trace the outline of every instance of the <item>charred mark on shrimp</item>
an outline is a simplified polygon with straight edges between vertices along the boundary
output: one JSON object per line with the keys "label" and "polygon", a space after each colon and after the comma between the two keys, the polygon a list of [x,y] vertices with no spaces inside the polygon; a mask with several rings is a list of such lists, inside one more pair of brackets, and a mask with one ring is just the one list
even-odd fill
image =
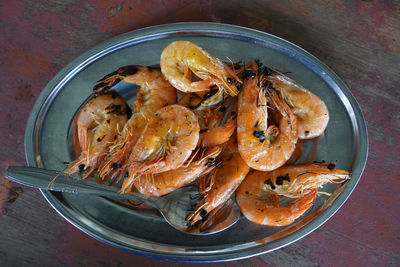
{"label": "charred mark on shrimp", "polygon": [[156,70],[160,71],[161,69],[159,65],[155,65],[157,66],[149,66],[146,68],[150,71],[152,71]]}
{"label": "charred mark on shrimp", "polygon": [[96,82],[101,82],[101,81],[110,77],[118,74],[118,70],[115,71],[110,73],[106,75],[101,79]]}
{"label": "charred mark on shrimp", "polygon": [[[109,88],[108,83],[102,82],[97,84],[93,87],[93,91],[97,91],[98,89],[102,88],[106,89]],[[103,80],[102,78],[100,81]]]}
{"label": "charred mark on shrimp", "polygon": [[[122,76],[125,76],[132,75],[138,72],[138,67],[135,65],[130,65],[122,67],[118,70],[118,74]],[[148,69],[150,70],[149,67]]]}
{"label": "charred mark on shrimp", "polygon": [[319,173],[311,172],[304,172],[297,175],[297,177],[298,177],[309,174],[316,175]]}
{"label": "charred mark on shrimp", "polygon": [[264,181],[264,183],[270,186],[272,190],[276,189],[276,188],[273,183],[270,179],[268,179]]}
{"label": "charred mark on shrimp", "polygon": [[288,174],[284,175],[286,176],[278,176],[276,180],[276,184],[278,185],[282,185],[284,180],[288,181],[289,183],[290,181],[290,179]]}

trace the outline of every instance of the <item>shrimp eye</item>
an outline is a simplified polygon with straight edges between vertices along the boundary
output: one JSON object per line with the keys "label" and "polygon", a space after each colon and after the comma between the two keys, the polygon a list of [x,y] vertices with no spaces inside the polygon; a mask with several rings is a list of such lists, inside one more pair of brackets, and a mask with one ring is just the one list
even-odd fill
{"label": "shrimp eye", "polygon": [[251,70],[249,70],[245,72],[245,77],[251,77],[253,80],[256,76],[256,72]]}
{"label": "shrimp eye", "polygon": [[210,167],[216,165],[215,158],[209,158],[206,164],[207,167]]}
{"label": "shrimp eye", "polygon": [[78,167],[80,173],[84,171],[85,165],[84,164],[80,164]]}
{"label": "shrimp eye", "polygon": [[227,82],[230,84],[232,84],[235,80],[232,78],[227,78]]}
{"label": "shrimp eye", "polygon": [[112,165],[112,169],[115,169],[113,170],[118,169],[122,167],[122,164],[120,163],[113,163]]}
{"label": "shrimp eye", "polygon": [[207,215],[208,215],[206,210],[205,209],[201,209],[200,211],[200,215],[204,221],[207,217]]}
{"label": "shrimp eye", "polygon": [[264,142],[265,140],[265,135],[264,131],[260,130],[262,131],[254,131],[253,134],[256,138],[257,137],[260,142]]}
{"label": "shrimp eye", "polygon": [[335,163],[332,163],[328,164],[327,168],[330,170],[333,170],[336,166],[336,164]]}

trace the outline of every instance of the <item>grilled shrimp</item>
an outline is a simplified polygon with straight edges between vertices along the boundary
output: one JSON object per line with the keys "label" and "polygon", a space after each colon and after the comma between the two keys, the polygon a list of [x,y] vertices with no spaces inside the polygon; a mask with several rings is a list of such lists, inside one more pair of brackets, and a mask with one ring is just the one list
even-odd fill
{"label": "grilled shrimp", "polygon": [[[291,224],[310,207],[311,207],[316,197],[317,189],[327,183],[340,183],[350,178],[349,172],[335,168],[335,163],[305,163],[307,164],[288,165],[269,172],[253,171],[248,175],[236,191],[236,199],[243,214],[250,220],[257,223],[273,226],[281,226]],[[296,199],[284,207],[279,207],[280,198],[278,195]]]}
{"label": "grilled shrimp", "polygon": [[64,172],[69,174],[86,171],[83,178],[89,177],[97,168],[102,159],[106,156],[108,148],[118,137],[122,128],[127,121],[131,111],[129,107],[121,97],[113,93],[107,93],[91,98],[80,110],[75,121],[75,126],[77,130],[77,134],[81,150],[81,154],[78,159],[70,163],[68,167]]}
{"label": "grilled shrimp", "polygon": [[132,181],[140,175],[164,172],[181,167],[191,154],[196,147],[198,141],[200,128],[196,116],[191,110],[179,105],[172,105],[159,109],[151,118],[147,124],[140,137],[133,148],[127,163],[129,176],[125,179],[121,190],[125,192],[129,187]]}
{"label": "grilled shrimp", "polygon": [[259,180],[263,180],[264,186],[269,189],[280,195],[292,198],[296,198],[301,197],[309,193],[314,189],[321,187],[328,183],[340,183],[350,178],[350,175],[348,171],[342,170],[335,168],[335,163],[303,163],[305,164],[287,165],[269,172],[264,172],[256,171],[251,174],[254,176],[260,176]]}
{"label": "grilled shrimp", "polygon": [[[180,99],[179,104],[189,108],[195,113],[198,118],[200,126],[200,132],[199,145],[206,147],[210,147],[223,144],[228,141],[236,129],[237,125],[236,121],[237,117],[237,105],[234,98],[228,96],[227,99],[220,103],[213,106],[203,105],[203,102],[205,94],[187,93]],[[227,118],[225,122],[224,121],[225,115]],[[232,110],[230,110],[230,105],[232,105]]]}
{"label": "grilled shrimp", "polygon": [[282,96],[289,105],[298,119],[298,135],[300,139],[310,139],[321,135],[325,130],[329,121],[329,112],[324,102],[320,98],[291,79],[283,74],[275,70],[269,69],[270,73],[266,78],[272,85],[275,89],[279,91]]}
{"label": "grilled shrimp", "polygon": [[[277,93],[266,86],[263,80],[264,74],[259,72],[257,76],[247,78],[244,84],[244,88],[239,96],[238,107],[238,124],[237,131],[239,151],[244,161],[252,168],[258,170],[266,171],[275,169],[283,165],[291,156],[296,147],[297,137],[297,119],[287,104],[281,99]],[[278,121],[278,125],[268,125],[268,110],[271,106],[271,112],[274,120]]]}
{"label": "grilled shrimp", "polygon": [[[167,46],[162,52],[160,62],[161,70],[166,78],[174,87],[183,92],[198,92],[209,91],[215,85],[218,90],[212,98],[212,101],[215,102],[223,97],[223,94],[228,94],[232,96],[237,95],[239,91],[236,86],[240,81],[233,70],[212,55],[196,45],[187,41],[175,41]],[[201,81],[193,81],[192,76],[193,73]]]}
{"label": "grilled shrimp", "polygon": [[230,143],[228,148],[231,152],[226,154],[221,164],[210,173],[207,177],[209,181],[208,188],[204,190],[201,189],[200,192],[203,196],[203,198],[197,205],[194,211],[190,213],[186,219],[188,220],[190,225],[194,225],[197,222],[205,218],[210,212],[219,207],[227,201],[235,191],[236,189],[246,176],[250,169],[243,160],[240,155]]}
{"label": "grilled shrimp", "polygon": [[237,113],[235,109],[230,113],[228,118],[225,124],[221,125],[222,119],[214,120],[213,123],[209,123],[202,133],[200,135],[200,142],[202,146],[207,147],[211,147],[222,144],[228,141],[236,129],[237,125]]}
{"label": "grilled shrimp", "polygon": [[147,175],[141,176],[134,180],[133,183],[140,193],[155,196],[161,196],[169,193],[176,189],[192,183],[197,177],[208,174],[211,170],[215,168],[215,159],[221,152],[221,147],[215,147],[206,150],[204,154],[197,159],[190,162],[187,166],[183,166],[179,168],[172,170],[152,175]]}
{"label": "grilled shrimp", "polygon": [[280,206],[280,198],[277,193],[267,188],[264,183],[265,178],[261,175],[257,175],[257,172],[251,172],[240,185],[236,191],[236,200],[243,215],[250,221],[260,224],[272,226],[284,226],[292,223],[309,209],[313,204],[316,197],[317,190],[314,189],[309,193],[288,203],[286,206]]}
{"label": "grilled shrimp", "polygon": [[147,123],[148,119],[159,109],[167,105],[176,103],[176,89],[171,86],[165,79],[159,69],[132,65],[123,67],[112,73],[104,77],[95,87],[99,92],[103,91],[112,86],[118,81],[122,80],[125,82],[138,85],[140,88],[137,94],[137,98],[134,103],[134,110],[135,112],[126,124],[122,131],[122,135],[116,140],[115,144],[110,151],[107,159],[101,164],[100,171],[100,177],[104,178],[112,176],[116,172],[120,171],[120,168],[125,165],[128,158],[133,147],[140,136]]}

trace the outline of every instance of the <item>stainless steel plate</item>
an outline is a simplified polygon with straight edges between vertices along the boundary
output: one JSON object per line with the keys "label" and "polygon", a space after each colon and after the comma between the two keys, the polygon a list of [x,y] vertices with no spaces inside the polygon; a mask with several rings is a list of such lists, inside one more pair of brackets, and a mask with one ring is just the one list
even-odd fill
{"label": "stainless steel plate", "polygon": [[320,195],[312,209],[294,224],[286,227],[269,227],[253,224],[242,217],[236,225],[218,234],[207,236],[192,236],[173,229],[158,216],[152,213],[132,210],[109,200],[99,197],[90,197],[64,193],[42,192],[47,201],[67,220],[84,232],[101,241],[119,248],[144,255],[165,259],[185,261],[220,261],[244,258],[274,250],[298,240],[317,228],[333,215],[350,195],[358,182],[365,166],[368,152],[368,142],[366,126],[362,113],[356,101],[342,81],[325,65],[313,56],[297,46],[285,40],[263,32],[236,26],[212,23],[180,23],[152,27],[130,32],[114,38],[99,45],[82,55],[64,68],[48,83],[35,104],[28,121],[25,138],[25,151],[28,165],[60,170],[66,167],[63,162],[72,160],[74,156],[71,143],[70,128],[75,112],[87,97],[96,81],[121,66],[134,64],[145,65],[158,64],[161,52],[166,45],[175,40],[187,40],[197,44],[223,60],[229,57],[231,61],[259,59],[267,65],[284,72],[324,100],[330,112],[330,121],[325,135],[316,140],[306,142],[303,155],[300,161],[311,160],[337,161],[338,168],[352,170],[352,179],[343,186],[329,185],[323,190],[333,193],[331,197]]}

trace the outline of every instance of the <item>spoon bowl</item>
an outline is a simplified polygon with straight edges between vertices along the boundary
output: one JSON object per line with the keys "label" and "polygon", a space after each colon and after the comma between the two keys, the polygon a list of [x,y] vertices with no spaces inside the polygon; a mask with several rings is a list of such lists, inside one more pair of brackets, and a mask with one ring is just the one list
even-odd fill
{"label": "spoon bowl", "polygon": [[53,191],[81,194],[85,194],[101,196],[111,198],[132,200],[147,204],[157,209],[171,226],[188,234],[201,235],[213,234],[224,230],[236,223],[240,216],[240,211],[235,201],[231,198],[222,210],[222,215],[213,223],[204,227],[189,227],[185,218],[191,210],[198,202],[200,197],[196,187],[191,185],[178,189],[164,196],[157,198],[137,193],[123,194],[119,194],[119,188],[96,183],[92,181],[68,176],[59,171],[49,170],[40,168],[19,166],[9,166],[4,176],[8,179],[26,186]]}

